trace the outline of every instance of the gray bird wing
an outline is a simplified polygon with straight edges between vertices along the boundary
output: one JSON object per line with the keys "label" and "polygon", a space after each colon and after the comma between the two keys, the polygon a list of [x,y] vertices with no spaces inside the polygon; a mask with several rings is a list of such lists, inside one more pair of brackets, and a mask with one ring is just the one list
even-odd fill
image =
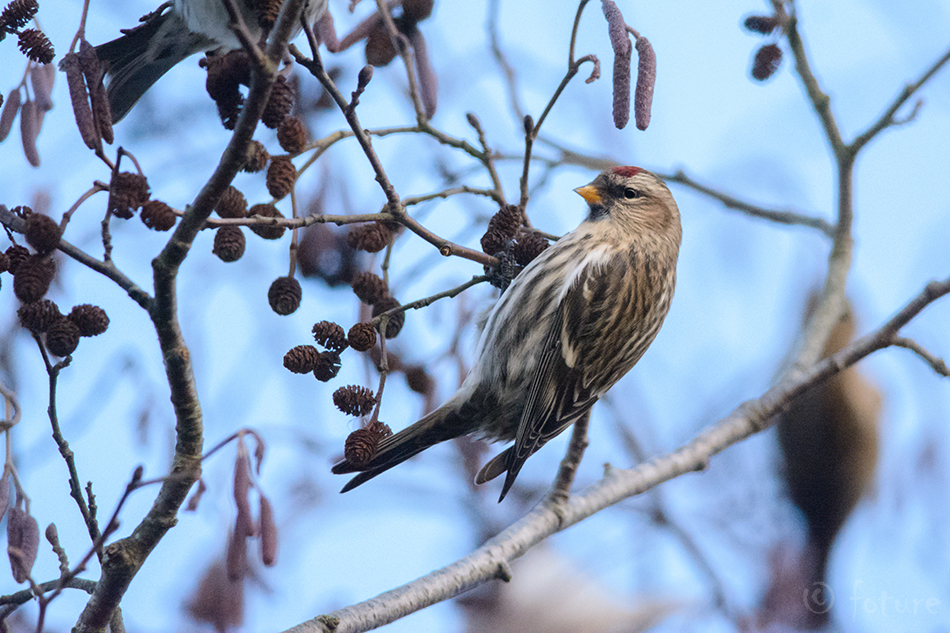
{"label": "gray bird wing", "polygon": [[615,256],[605,263],[588,265],[575,279],[556,311],[545,340],[536,372],[529,390],[515,440],[506,460],[508,473],[501,497],[505,496],[527,458],[589,411],[600,394],[603,371],[598,365],[610,364],[609,351],[604,344],[611,334],[606,326],[615,322],[616,302],[625,300],[623,289],[626,261]]}

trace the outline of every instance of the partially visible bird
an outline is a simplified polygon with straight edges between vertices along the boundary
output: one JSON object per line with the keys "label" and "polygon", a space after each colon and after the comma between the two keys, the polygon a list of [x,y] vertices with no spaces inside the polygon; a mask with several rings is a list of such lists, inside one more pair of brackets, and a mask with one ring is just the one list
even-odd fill
{"label": "partially visible bird", "polygon": [[669,190],[656,175],[636,167],[618,167],[606,170],[586,186],[575,189],[589,204],[589,214],[585,221],[535,258],[513,281],[492,309],[478,344],[475,364],[456,393],[442,406],[409,427],[380,441],[377,452],[368,463],[357,466],[345,460],[331,468],[337,474],[362,471],[342,488],[344,493],[437,443],[470,433],[498,441],[514,441],[513,445],[489,461],[476,476],[476,484],[484,483],[507,471],[499,502],[506,496],[527,458],[589,411],[594,402],[636,364],[656,336],[669,309],[674,290],[681,233],[680,214]]}
{"label": "partially visible bird", "polygon": [[[229,17],[222,0],[176,0],[163,4],[138,27],[125,31],[122,37],[96,47],[97,55],[109,80],[107,91],[114,123],[120,121],[152,85],[174,66],[193,54],[218,49],[228,51],[242,48],[240,43],[229,26]],[[256,6],[266,0],[234,0],[253,38],[259,39],[262,34]],[[327,6],[327,0],[308,0],[304,10],[305,19],[312,23],[321,17]],[[301,31],[299,25],[293,35]]]}

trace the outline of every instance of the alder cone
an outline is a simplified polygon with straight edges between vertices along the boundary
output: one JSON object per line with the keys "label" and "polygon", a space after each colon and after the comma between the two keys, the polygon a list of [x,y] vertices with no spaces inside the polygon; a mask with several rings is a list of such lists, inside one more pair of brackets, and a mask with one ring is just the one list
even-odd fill
{"label": "alder cone", "polygon": [[379,438],[378,434],[367,428],[361,428],[354,431],[346,438],[344,448],[344,457],[351,463],[361,466],[366,464],[375,455],[379,442]]}
{"label": "alder cone", "polygon": [[347,335],[347,340],[352,348],[357,351],[362,352],[369,350],[375,345],[377,338],[376,329],[372,323],[357,323],[351,327]]}
{"label": "alder cone", "polygon": [[60,242],[62,232],[59,226],[53,219],[46,215],[37,213],[33,213],[26,220],[25,237],[28,243],[39,253],[44,255],[49,253],[56,249]]}
{"label": "alder cone", "polygon": [[79,331],[80,336],[85,337],[91,337],[100,335],[106,331],[110,322],[108,317],[104,310],[97,306],[89,304],[82,304],[73,307],[67,318],[76,325]]}
{"label": "alder cone", "polygon": [[[259,224],[249,226],[250,230],[259,236],[264,239],[273,240],[280,239],[283,235],[285,231],[284,227],[275,224],[273,225]],[[257,216],[277,218],[284,218],[283,214],[272,204],[257,204],[250,208],[248,212],[248,216]]]}
{"label": "alder cone", "polygon": [[238,226],[223,226],[215,231],[212,253],[224,262],[229,263],[237,261],[243,256],[246,246],[246,239],[240,227]]}
{"label": "alder cone", "polygon": [[66,317],[62,317],[53,321],[48,328],[46,336],[46,346],[50,353],[60,357],[66,357],[73,353],[77,348],[80,338],[80,331],[77,325],[73,321]]}
{"label": "alder cone", "polygon": [[274,198],[278,200],[283,198],[291,192],[297,177],[297,172],[293,163],[289,157],[285,156],[277,156],[272,158],[266,174],[266,184],[268,191]]}
{"label": "alder cone", "polygon": [[283,364],[285,368],[294,373],[303,374],[313,371],[321,353],[314,347],[310,345],[300,345],[293,348],[286,353],[283,359]]}
{"label": "alder cone", "polygon": [[292,277],[287,276],[277,278],[271,285],[268,291],[268,301],[273,311],[278,314],[284,316],[291,314],[296,311],[299,307],[302,296],[302,291],[299,282]]}
{"label": "alder cone", "polygon": [[45,332],[54,321],[62,317],[58,306],[53,302],[47,299],[43,299],[35,302],[25,303],[21,305],[17,312],[21,325],[25,328],[38,333]]}
{"label": "alder cone", "polygon": [[14,293],[24,304],[40,300],[48,291],[55,273],[55,265],[49,257],[38,255],[30,255],[19,263],[14,273]]}

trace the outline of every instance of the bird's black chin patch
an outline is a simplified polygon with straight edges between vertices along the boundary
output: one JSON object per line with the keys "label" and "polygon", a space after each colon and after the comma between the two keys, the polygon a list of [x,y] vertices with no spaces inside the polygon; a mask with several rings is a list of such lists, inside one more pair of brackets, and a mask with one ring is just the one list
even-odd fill
{"label": "bird's black chin patch", "polygon": [[601,204],[589,204],[590,211],[588,217],[588,221],[597,221],[607,217],[609,215],[607,210],[605,206]]}

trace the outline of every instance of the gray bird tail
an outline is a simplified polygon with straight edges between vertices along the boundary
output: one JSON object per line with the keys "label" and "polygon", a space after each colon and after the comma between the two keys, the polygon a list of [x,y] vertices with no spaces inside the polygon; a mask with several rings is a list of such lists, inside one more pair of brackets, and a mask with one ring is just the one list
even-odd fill
{"label": "gray bird tail", "polygon": [[525,461],[524,459],[516,464],[511,464],[514,447],[512,446],[501,452],[486,463],[477,474],[474,481],[475,485],[481,485],[499,476],[507,471],[506,477],[498,502],[503,501],[513,484]]}
{"label": "gray bird tail", "polygon": [[443,406],[401,431],[380,441],[376,454],[367,464],[356,466],[345,459],[332,467],[331,471],[335,474],[359,473],[344,486],[340,493],[345,493],[436,444],[471,432],[474,428],[453,409]]}
{"label": "gray bird tail", "polygon": [[189,31],[181,17],[173,9],[153,16],[139,26],[129,30],[121,37],[96,47],[96,53],[108,78],[107,93],[114,123],[120,121],[151,86],[175,65],[195,53],[213,48],[215,43],[205,36]]}

